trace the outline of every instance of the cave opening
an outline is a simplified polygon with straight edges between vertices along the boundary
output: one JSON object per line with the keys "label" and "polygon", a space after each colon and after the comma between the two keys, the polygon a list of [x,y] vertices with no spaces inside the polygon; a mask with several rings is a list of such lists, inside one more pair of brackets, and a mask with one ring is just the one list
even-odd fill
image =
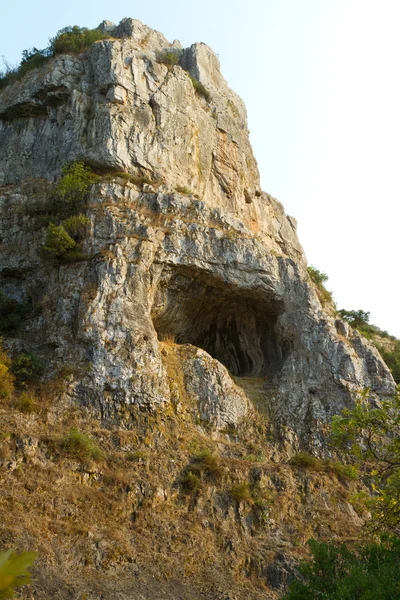
{"label": "cave opening", "polygon": [[281,342],[277,331],[276,322],[283,308],[279,303],[268,298],[260,290],[242,289],[213,278],[178,270],[177,272],[168,272],[163,274],[154,298],[152,318],[159,340],[173,338],[177,344],[190,344],[203,349],[226,367],[232,375],[240,377],[257,377],[270,376],[280,368],[286,355],[286,348]]}

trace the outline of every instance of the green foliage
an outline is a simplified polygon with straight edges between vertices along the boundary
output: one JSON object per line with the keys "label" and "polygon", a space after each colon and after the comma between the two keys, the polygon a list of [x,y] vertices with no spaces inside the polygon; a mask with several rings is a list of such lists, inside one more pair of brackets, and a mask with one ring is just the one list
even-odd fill
{"label": "green foliage", "polygon": [[83,241],[86,236],[90,224],[90,220],[83,214],[75,215],[68,218],[62,222],[62,225],[71,238],[77,243]]}
{"label": "green foliage", "polygon": [[20,64],[16,67],[12,67],[3,59],[6,66],[6,70],[0,73],[0,89],[22,78],[26,73],[39,67],[46,63],[50,56],[47,49],[41,50],[35,48],[23,50]]}
{"label": "green foliage", "polygon": [[14,377],[10,370],[12,362],[7,353],[3,350],[1,340],[0,338],[0,399],[9,398],[13,394],[14,390]]}
{"label": "green foliage", "polygon": [[366,499],[366,504],[372,515],[371,527],[388,531],[395,531],[400,525],[400,392],[391,398],[381,401],[380,406],[373,405],[369,398],[369,389],[358,397],[356,405],[353,409],[347,409],[339,416],[335,416],[332,423],[332,439],[336,446],[351,454],[365,473],[369,477],[373,493],[372,497]]}
{"label": "green foliage", "polygon": [[348,311],[343,309],[338,311],[338,313],[342,319],[349,323],[353,328],[361,328],[365,326],[369,323],[370,313],[362,310],[354,311]]}
{"label": "green foliage", "polygon": [[22,323],[25,316],[30,312],[32,308],[30,304],[26,302],[27,303],[18,302],[17,300],[5,297],[3,293],[0,290],[0,334],[9,334],[18,330]]}
{"label": "green foliage", "polygon": [[219,458],[213,454],[210,450],[207,449],[202,451],[196,455],[192,459],[192,465],[191,470],[195,473],[199,474],[203,473],[208,476],[215,478],[220,478],[223,473]]}
{"label": "green foliage", "polygon": [[393,377],[397,384],[400,384],[400,340],[396,340],[392,348],[385,347],[379,344],[376,345],[382,357],[387,365],[390,369]]}
{"label": "green foliage", "polygon": [[61,54],[77,54],[83,52],[95,42],[108,36],[98,29],[93,29],[81,28],[77,26],[69,26],[59,30],[55,37],[49,40],[49,46],[42,50],[35,48],[23,50],[20,64],[15,67],[11,67],[5,60],[6,70],[0,73],[0,89],[22,78],[26,73],[39,67],[46,63],[49,59]]}
{"label": "green foliage", "polygon": [[317,289],[318,296],[322,304],[333,303],[332,293],[326,289],[325,284],[328,279],[328,275],[320,271],[313,266],[309,266],[307,269],[309,275],[311,279],[315,284]]}
{"label": "green foliage", "polygon": [[52,56],[55,56],[59,54],[78,54],[84,51],[94,43],[107,37],[107,34],[98,29],[91,29],[83,28],[76,26],[68,26],[58,31],[55,37],[50,39],[49,51]]}
{"label": "green foliage", "polygon": [[195,78],[193,76],[189,75],[190,78],[194,88],[197,94],[203,97],[204,97],[207,102],[211,99],[211,95],[210,93],[205,87],[202,83]]}
{"label": "green foliage", "polygon": [[320,271],[314,267],[310,265],[307,269],[307,270],[312,280],[317,286],[324,285],[328,280],[328,276],[327,274]]}
{"label": "green foliage", "polygon": [[245,502],[251,500],[251,492],[250,487],[248,482],[242,482],[231,487],[230,494],[237,502]]}
{"label": "green foliage", "polygon": [[24,552],[18,555],[14,552],[10,550],[9,551],[0,553],[0,600],[14,597],[14,589],[20,586],[28,584],[30,581],[30,574],[28,570],[36,558],[36,553],[32,552]]}
{"label": "green foliage", "polygon": [[339,479],[356,479],[358,476],[358,472],[357,468],[351,465],[345,465],[339,462],[328,459],[321,459],[305,452],[300,452],[293,456],[289,462],[289,464],[296,467],[310,470],[320,472],[334,473]]}
{"label": "green foliage", "polygon": [[178,64],[181,53],[180,49],[175,49],[169,48],[171,49],[165,49],[156,53],[156,58],[157,62],[167,65],[173,66]]}
{"label": "green foliage", "polygon": [[289,464],[296,467],[314,469],[318,468],[320,465],[320,460],[316,457],[310,454],[304,452],[300,452],[295,455],[290,459]]}
{"label": "green foliage", "polygon": [[363,547],[357,552],[352,552],[343,544],[326,543],[313,540],[308,541],[312,554],[312,562],[304,562],[299,566],[300,578],[293,581],[288,592],[281,600],[395,600],[400,598],[400,538],[394,537],[383,537],[380,542],[371,543]]}
{"label": "green foliage", "polygon": [[96,177],[92,170],[82,162],[73,162],[65,166],[62,170],[62,175],[54,191],[54,201],[59,210],[59,214],[63,213],[67,216],[75,214],[82,208],[88,192],[92,184],[96,181]]}
{"label": "green foliage", "polygon": [[187,471],[183,476],[181,480],[181,485],[183,490],[188,494],[195,494],[200,491],[201,487],[201,479],[196,474],[191,471]]}
{"label": "green foliage", "polygon": [[47,227],[45,242],[41,248],[40,253],[43,258],[51,261],[74,262],[87,259],[81,248],[81,243],[87,234],[90,222],[88,218],[79,212],[83,207],[88,191],[97,178],[90,168],[82,162],[74,162],[65,166],[62,171],[62,176],[56,187],[49,192],[46,202],[48,211],[55,216]]}
{"label": "green foliage", "polygon": [[18,385],[25,385],[37,381],[44,372],[44,366],[40,359],[35,354],[22,352],[13,361],[11,369]]}
{"label": "green foliage", "polygon": [[65,437],[61,440],[60,447],[63,453],[70,457],[78,460],[82,462],[90,459],[98,462],[104,460],[104,454],[91,438],[74,428],[72,428]]}
{"label": "green foliage", "polygon": [[57,225],[50,223],[46,232],[45,244],[41,248],[41,256],[47,260],[56,261],[64,258],[70,251],[75,249],[77,244],[70,236],[65,229],[63,225]]}
{"label": "green foliage", "polygon": [[17,399],[15,405],[17,409],[21,412],[25,414],[30,414],[38,412],[38,407],[35,396],[30,392],[26,391],[21,393]]}
{"label": "green foliage", "polygon": [[[341,318],[349,323],[353,328],[358,330],[361,334],[372,342],[376,346],[385,362],[388,365],[397,384],[400,384],[400,341],[386,331],[382,330],[375,325],[369,323],[370,313],[362,310],[352,311],[342,310],[337,311]],[[384,338],[390,340],[387,344],[383,344],[380,338]]]}

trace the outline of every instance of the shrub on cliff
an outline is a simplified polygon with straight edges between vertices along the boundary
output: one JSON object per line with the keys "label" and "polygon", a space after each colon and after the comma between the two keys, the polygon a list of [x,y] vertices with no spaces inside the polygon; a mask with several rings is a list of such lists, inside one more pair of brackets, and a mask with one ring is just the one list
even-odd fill
{"label": "shrub on cliff", "polygon": [[44,366],[40,359],[35,355],[31,353],[21,352],[14,360],[11,369],[18,385],[25,385],[37,381],[44,372]]}
{"label": "shrub on cliff", "polygon": [[74,215],[82,206],[86,198],[88,192],[91,186],[96,180],[96,176],[89,167],[82,162],[77,161],[66,165],[62,170],[62,175],[53,192],[53,202],[58,210],[59,214],[67,216]]}
{"label": "shrub on cliff", "polygon": [[74,428],[72,428],[64,437],[61,441],[60,446],[63,453],[72,458],[82,461],[88,460],[101,461],[104,459],[104,454],[91,438]]}
{"label": "shrub on cliff", "polygon": [[76,26],[68,26],[58,31],[55,37],[50,39],[49,51],[52,56],[66,53],[75,54],[79,54],[89,47],[95,42],[108,37],[106,33],[98,29],[89,29],[74,25]]}
{"label": "shrub on cliff", "polygon": [[73,240],[77,243],[82,242],[85,238],[90,224],[90,220],[83,214],[74,215],[63,221],[62,225]]}
{"label": "shrub on cliff", "polygon": [[211,99],[211,95],[210,93],[200,81],[193,77],[193,76],[189,75],[190,78],[194,88],[197,94],[203,97],[204,97],[207,102]]}
{"label": "shrub on cliff", "polygon": [[325,284],[328,279],[328,275],[320,271],[313,266],[309,266],[307,269],[309,276],[316,286],[317,290],[318,296],[322,304],[329,303],[333,303],[332,293],[326,289]]}
{"label": "shrub on cliff", "polygon": [[164,49],[164,50],[156,52],[156,58],[157,62],[167,65],[173,66],[178,64],[181,52],[179,49]]}
{"label": "shrub on cliff", "polygon": [[61,54],[78,54],[84,51],[94,43],[107,37],[107,34],[98,29],[92,29],[82,28],[78,26],[68,26],[58,31],[56,35],[49,40],[49,45],[44,49],[40,50],[35,47],[23,50],[20,64],[16,67],[12,67],[5,61],[6,71],[0,71],[0,89],[22,78],[26,73],[39,67],[46,63],[49,59]]}
{"label": "shrub on cliff", "polygon": [[56,261],[65,257],[68,252],[76,248],[76,243],[69,235],[63,226],[50,223],[46,232],[45,244],[41,248],[40,254],[44,258],[51,261]]}

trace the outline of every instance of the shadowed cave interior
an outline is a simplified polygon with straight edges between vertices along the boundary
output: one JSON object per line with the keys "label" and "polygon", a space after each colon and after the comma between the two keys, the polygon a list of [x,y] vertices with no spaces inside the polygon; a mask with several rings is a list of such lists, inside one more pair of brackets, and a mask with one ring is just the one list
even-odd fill
{"label": "shadowed cave interior", "polygon": [[159,340],[171,338],[178,344],[190,344],[203,349],[220,362],[235,376],[257,377],[271,375],[279,369],[285,357],[286,352],[276,332],[276,321],[282,309],[278,305],[261,296],[260,292],[240,289],[216,279],[187,272],[183,269],[174,272],[168,271],[163,273],[153,302],[152,318]]}

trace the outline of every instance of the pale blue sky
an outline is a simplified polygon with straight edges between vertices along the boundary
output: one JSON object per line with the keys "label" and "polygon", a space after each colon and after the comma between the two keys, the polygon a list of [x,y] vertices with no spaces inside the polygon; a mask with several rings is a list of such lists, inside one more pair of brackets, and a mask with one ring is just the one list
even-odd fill
{"label": "pale blue sky", "polygon": [[116,22],[129,15],[163,32],[169,40],[179,39],[185,47],[196,41],[206,42],[219,54],[223,74],[231,86],[244,100],[248,110],[252,144],[260,169],[263,189],[282,201],[287,212],[298,219],[300,240],[305,249],[309,262],[330,275],[328,284],[341,308],[371,311],[371,321],[400,337],[400,321],[398,314],[400,287],[398,272],[399,254],[400,187],[398,173],[400,161],[400,88],[398,80],[400,2],[393,0],[226,0],[131,2],[98,0],[94,3],[72,0],[62,4],[47,0],[21,0],[2,9],[0,26],[0,52],[12,63],[18,63],[23,48],[47,46],[48,38],[67,25],[94,27],[105,18]]}

